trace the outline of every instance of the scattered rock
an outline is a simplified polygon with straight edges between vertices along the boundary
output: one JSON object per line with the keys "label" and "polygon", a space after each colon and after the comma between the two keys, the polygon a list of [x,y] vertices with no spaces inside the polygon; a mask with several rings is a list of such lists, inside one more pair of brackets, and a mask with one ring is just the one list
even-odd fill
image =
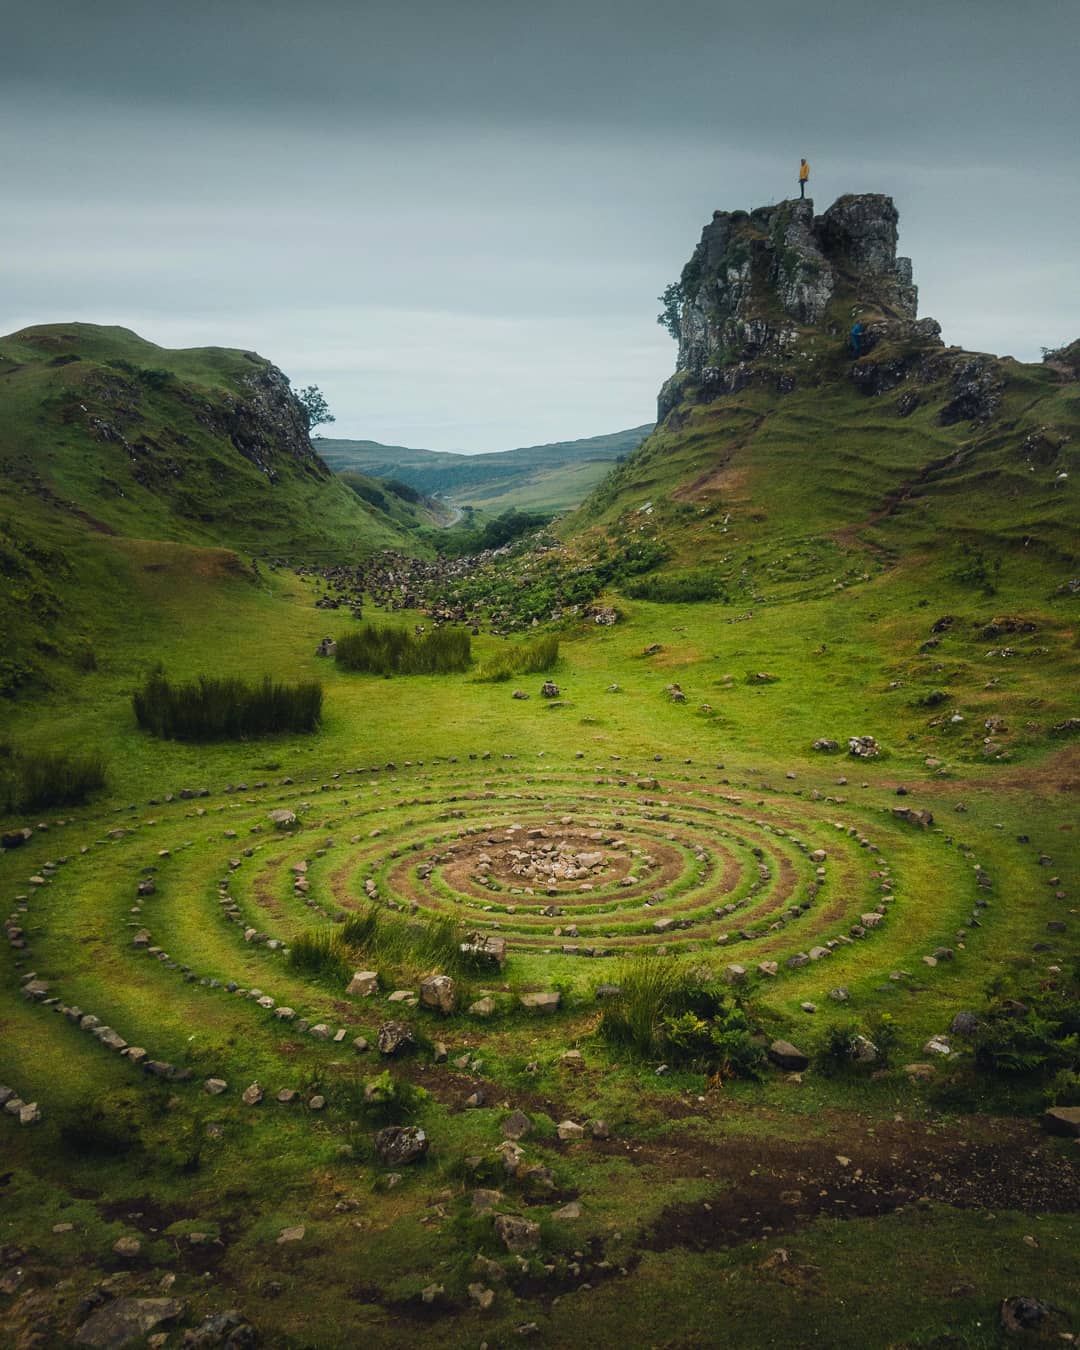
{"label": "scattered rock", "polygon": [[540,1243],[540,1227],[538,1223],[513,1215],[500,1214],[495,1217],[494,1225],[495,1233],[508,1252],[515,1253],[528,1252],[538,1250]]}
{"label": "scattered rock", "polygon": [[470,1301],[481,1311],[487,1311],[492,1307],[495,1297],[495,1291],[476,1282],[468,1285],[467,1291]]}
{"label": "scattered rock", "polygon": [[373,971],[357,971],[353,976],[345,991],[348,996],[367,997],[375,995],[378,991],[378,973]]}
{"label": "scattered rock", "polygon": [[378,1131],[374,1138],[375,1150],[382,1166],[395,1167],[415,1162],[424,1157],[428,1150],[428,1139],[423,1129],[417,1126],[389,1126]]}
{"label": "scattered rock", "polygon": [[385,1056],[394,1056],[414,1046],[414,1037],[411,1029],[405,1024],[394,1021],[388,1021],[379,1028],[377,1035],[377,1044],[379,1052]]}
{"label": "scattered rock", "polygon": [[513,1140],[518,1140],[528,1135],[532,1128],[532,1123],[529,1117],[523,1112],[519,1110],[515,1110],[501,1122],[501,1132],[506,1139]]}
{"label": "scattered rock", "polygon": [[141,1298],[123,1297],[92,1313],[74,1335],[74,1345],[94,1347],[98,1350],[116,1350],[139,1338],[149,1335],[156,1328],[179,1320],[185,1314],[187,1305],[179,1300],[167,1298]]}
{"label": "scattered rock", "polygon": [[520,999],[521,1006],[527,1011],[542,1014],[553,1014],[561,1005],[561,995],[558,991],[523,994]]}
{"label": "scattered rock", "polygon": [[423,1006],[445,1015],[453,1013],[456,1003],[456,983],[449,975],[435,974],[422,979],[420,986],[420,1001]]}
{"label": "scattered rock", "polygon": [[790,1043],[784,1040],[776,1040],[770,1045],[767,1053],[770,1060],[780,1068],[791,1071],[801,1071],[809,1067],[809,1057],[803,1052]]}
{"label": "scattered rock", "polygon": [[1045,1131],[1054,1135],[1070,1137],[1080,1137],[1080,1106],[1056,1106],[1045,1111],[1042,1117],[1042,1124]]}
{"label": "scattered rock", "polygon": [[1001,1325],[1007,1332],[1022,1332],[1036,1330],[1051,1312],[1051,1308],[1034,1298],[1019,1296],[1003,1300],[1000,1310]]}

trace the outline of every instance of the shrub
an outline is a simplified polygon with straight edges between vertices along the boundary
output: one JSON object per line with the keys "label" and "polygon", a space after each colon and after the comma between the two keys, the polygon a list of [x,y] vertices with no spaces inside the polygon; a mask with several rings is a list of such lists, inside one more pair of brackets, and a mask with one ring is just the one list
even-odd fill
{"label": "shrub", "polygon": [[385,1125],[402,1124],[416,1115],[428,1097],[426,1090],[413,1085],[405,1079],[395,1077],[389,1070],[385,1071],[363,1085],[361,1100],[355,1104],[372,1124]]}
{"label": "shrub", "polygon": [[764,1060],[764,1050],[754,1037],[754,1028],[744,1007],[707,972],[692,969],[665,958],[649,955],[625,964],[616,978],[620,994],[605,1000],[598,1031],[605,1039],[643,1058],[662,1058],[729,1077],[756,1077]]}
{"label": "shrub", "polygon": [[355,956],[362,952],[371,963],[404,968],[410,972],[435,971],[447,974],[463,974],[469,970],[469,962],[459,948],[465,936],[447,915],[425,920],[406,920],[370,904],[365,911],[348,919],[340,930],[340,941],[350,961],[349,972],[355,967]]}
{"label": "shrub", "polygon": [[438,628],[418,637],[392,625],[368,625],[360,630],[340,637],[337,641],[335,659],[343,669],[381,675],[440,674],[465,671],[471,663],[471,639],[468,633],[460,629]]}
{"label": "shrub", "polygon": [[317,931],[300,934],[290,945],[289,964],[292,969],[310,976],[330,979],[339,983],[346,983],[353,972],[348,951],[340,931]]}
{"label": "shrub", "polygon": [[[816,1057],[819,1067],[828,1075],[874,1067],[885,1067],[899,1042],[899,1024],[891,1014],[884,1012],[871,1019],[865,1030],[854,1020],[828,1025],[824,1042]],[[856,1041],[863,1036],[871,1042],[877,1052],[874,1058],[861,1063],[854,1058],[853,1053]]]}
{"label": "shrub", "polygon": [[31,754],[5,747],[0,752],[0,810],[7,812],[40,810],[51,807],[80,805],[106,784],[105,759],[96,751],[73,753],[61,751],[42,751]]}
{"label": "shrub", "polygon": [[1006,1075],[1058,1076],[1063,1072],[1080,1073],[1080,1005],[1073,991],[1056,988],[1032,994],[1026,1001],[1026,1011],[1019,1013],[1015,1007],[993,1007],[981,1021],[974,1040],[976,1065],[983,1070]]}
{"label": "shrub", "polygon": [[824,1041],[816,1057],[819,1067],[827,1074],[831,1075],[839,1073],[851,1067],[851,1047],[853,1039],[858,1033],[858,1025],[853,1020],[843,1023],[832,1023],[826,1029]]}
{"label": "shrub", "polygon": [[276,683],[269,675],[254,683],[238,678],[200,675],[188,683],[172,684],[160,666],[150,673],[141,689],[132,694],[133,709],[139,725],[157,737],[196,742],[227,739],[241,739],[283,731],[311,732],[317,729],[321,718],[323,692],[320,682]]}
{"label": "shrub", "polygon": [[475,676],[476,680],[484,682],[503,681],[520,674],[532,674],[550,672],[559,660],[559,638],[554,635],[545,635],[518,646],[505,648],[497,652],[484,662]]}
{"label": "shrub", "polygon": [[713,569],[700,569],[644,578],[627,586],[625,590],[627,598],[662,603],[728,602],[730,597],[726,594],[721,576]]}

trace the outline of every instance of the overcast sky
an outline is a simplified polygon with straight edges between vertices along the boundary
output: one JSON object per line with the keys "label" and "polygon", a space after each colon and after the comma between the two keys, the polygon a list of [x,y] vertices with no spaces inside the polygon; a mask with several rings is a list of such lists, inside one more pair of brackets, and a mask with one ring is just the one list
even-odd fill
{"label": "overcast sky", "polygon": [[0,332],[63,319],[122,324],[165,346],[222,345],[258,349],[299,384],[318,383],[338,418],[332,434],[443,449],[487,450],[599,434],[653,419],[657,388],[673,367],[675,346],[655,321],[658,293],[677,276],[713,209],[750,208],[794,195],[799,156],[808,157],[818,211],[844,192],[889,192],[900,207],[900,252],[912,255],[922,312],[940,319],[946,341],[1027,359],[1080,335],[1078,77],[1080,6],[1070,0],[910,0],[891,6],[842,0],[271,0],[0,0]]}

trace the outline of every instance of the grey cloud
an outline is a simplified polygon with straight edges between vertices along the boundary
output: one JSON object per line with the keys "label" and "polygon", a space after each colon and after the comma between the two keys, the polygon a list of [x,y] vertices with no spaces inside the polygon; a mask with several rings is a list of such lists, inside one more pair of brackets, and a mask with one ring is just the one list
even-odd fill
{"label": "grey cloud", "polygon": [[1039,348],[1077,336],[1077,273],[1070,225],[1080,214],[1075,164],[1077,10],[1049,0],[1019,10],[993,0],[917,3],[884,12],[865,3],[728,5],[679,0],[663,8],[630,0],[422,3],[133,3],[38,0],[5,17],[0,59],[0,118],[19,132],[0,143],[5,208],[0,270],[0,329],[66,318],[127,323],[160,342],[258,347],[295,377],[325,388],[343,434],[477,450],[599,432],[647,420],[674,350],[654,321],[658,291],[679,272],[712,208],[750,207],[790,195],[799,154],[810,158],[819,210],[844,191],[891,192],[901,210],[901,250],[913,256],[924,311],[941,320],[948,340],[1033,359]]}

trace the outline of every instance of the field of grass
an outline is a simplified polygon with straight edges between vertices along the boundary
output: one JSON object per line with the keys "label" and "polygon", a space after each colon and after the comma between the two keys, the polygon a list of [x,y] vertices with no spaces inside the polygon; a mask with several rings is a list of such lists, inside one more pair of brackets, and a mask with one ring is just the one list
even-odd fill
{"label": "field of grass", "polygon": [[[307,582],[279,571],[260,589],[236,583],[228,610],[204,612],[205,591],[152,571],[140,575],[160,624],[137,641],[131,633],[63,699],[17,703],[5,721],[18,745],[98,746],[109,761],[112,793],[3,856],[6,889],[28,949],[4,948],[0,1080],[42,1107],[37,1127],[7,1122],[3,1239],[45,1283],[59,1265],[139,1291],[168,1271],[198,1316],[237,1303],[273,1342],[406,1344],[435,1323],[445,1344],[497,1343],[534,1320],[547,1344],[605,1344],[647,1333],[652,1344],[708,1344],[715,1317],[739,1317],[743,1344],[788,1343],[805,1322],[820,1344],[927,1344],[951,1325],[975,1345],[996,1344],[996,1303],[1021,1289],[1062,1302],[1074,1181],[1068,1151],[1020,1118],[996,1124],[984,1114],[1038,1109],[1037,1090],[979,1083],[966,1048],[921,1084],[903,1072],[960,1009],[981,1009],[993,977],[1024,988],[1075,958],[1074,935],[1048,933],[1047,922],[1068,917],[1078,860],[1069,745],[1018,727],[1007,761],[985,761],[973,729],[932,729],[912,700],[926,661],[917,651],[938,608],[981,620],[990,610],[936,584],[934,612],[899,604],[895,575],[851,587],[839,638],[835,600],[780,603],[737,625],[731,607],[619,602],[627,617],[613,628],[563,632],[555,700],[512,701],[508,687],[459,676],[382,679],[343,672],[313,653],[327,626]],[[813,1054],[832,1021],[894,1015],[902,1046],[883,1078],[826,1079],[812,1068],[796,1086],[774,1069],[761,1084],[717,1083],[682,1069],[664,1077],[597,1038],[595,984],[617,978],[628,953],[660,947],[719,972],[738,961],[766,1028]],[[375,998],[347,998],[341,985],[304,976],[247,929],[286,945],[366,906],[369,881],[382,902],[511,939],[507,970],[462,980],[460,1008],[490,993],[494,1015],[444,1017],[386,1002],[396,987],[418,990],[416,968],[384,968]],[[323,680],[327,697],[320,735],[197,747],[152,741],[134,725],[128,691],[153,656],[180,679],[201,671]],[[593,892],[556,917],[477,864],[482,851],[497,859],[513,824],[602,849],[611,861]],[[968,721],[1042,700],[1041,722],[1068,713],[1076,651],[1065,621],[1049,603],[1037,615],[1054,664],[1024,661],[990,697],[980,689],[997,665],[958,633],[947,639],[970,673],[958,703]],[[388,1192],[358,1097],[386,1066],[428,1092],[417,1117],[431,1140],[429,1159]],[[190,1081],[160,1083],[50,1008],[15,996],[28,972],[153,1056],[193,1072]],[[975,1130],[1029,1168],[1031,1185],[1013,1197],[969,1183],[962,1162]],[[470,1199],[479,1184],[504,1192],[496,1208],[539,1222],[543,1250],[519,1266]],[[539,1180],[508,1177],[496,1153],[504,1117],[516,1106],[534,1121],[522,1147]],[[351,1046],[400,1014],[417,1029],[418,1050],[400,1063]],[[788,957],[842,936],[885,896],[883,924],[822,961],[788,970]],[[885,754],[867,764],[811,751],[814,737],[876,734]],[[347,1036],[321,1043],[226,986],[234,982]],[[606,1119],[612,1141],[559,1142],[555,1124]],[[524,990],[561,990],[563,1010],[538,1020],[515,1002]],[[842,1209],[779,1202],[809,1176]],[[849,1156],[883,1200],[861,1204],[834,1155]],[[993,880],[991,903],[970,931],[976,862]],[[680,1239],[683,1207],[729,1219]],[[933,810],[937,824],[925,832],[893,817],[895,805]],[[298,813],[301,829],[283,837],[266,818],[280,805]],[[771,1179],[742,1213],[740,1169]],[[65,1122],[91,1114],[90,1138],[64,1143]],[[916,1162],[930,1139],[940,1155],[933,1183]],[[496,1292],[493,1308],[480,1312],[467,1291],[476,1282]],[[137,1258],[117,1257],[111,1246],[124,1233],[143,1243]],[[473,641],[480,663],[508,645],[484,636]],[[55,1327],[70,1326],[74,1301],[58,1300]],[[257,1108],[239,1101],[254,1080],[267,1094]],[[916,683],[888,693],[889,676],[902,669]],[[900,1166],[875,1141],[892,1129]],[[281,1087],[301,1093],[296,1108],[276,1104]],[[144,928],[162,960],[131,943]],[[217,1075],[229,1088],[211,1098],[201,1084]],[[955,954],[931,968],[922,959],[943,946]],[[770,685],[745,682],[759,668],[778,676]],[[615,961],[581,956],[586,946],[617,953]],[[450,1065],[433,1063],[437,1040],[446,1041]],[[419,1297],[431,1283],[444,1287],[433,1306]],[[884,1306],[891,1339],[873,1339]],[[556,1217],[575,1199],[581,1218]]]}
{"label": "field of grass", "polygon": [[[376,676],[345,670],[315,648],[361,623],[317,608],[313,577],[188,538],[165,541],[102,533],[35,497],[37,548],[19,620],[44,676],[5,701],[2,741],[28,757],[46,750],[102,756],[109,783],[89,804],[0,819],[30,838],[0,855],[6,921],[0,947],[0,1080],[42,1113],[30,1126],[1,1111],[0,1321],[10,1344],[71,1344],[88,1295],[182,1298],[184,1326],[237,1306],[271,1346],[513,1345],[528,1334],[545,1346],[999,1346],[1001,1300],[1023,1294],[1054,1306],[1033,1342],[1076,1330],[1075,1255],[1080,1178],[1074,1142],[1044,1135],[1037,1115],[1076,1087],[1038,1062],[1018,1074],[986,1071],[988,1011],[1013,997],[1039,1022],[1053,999],[1076,998],[1080,651],[1075,620],[1074,495],[1058,463],[1014,471],[1032,399],[1064,425],[1069,393],[1018,367],[1008,434],[888,420],[880,403],[828,388],[798,404],[756,395],[688,409],[682,430],[662,430],[566,529],[570,559],[587,557],[601,527],[617,544],[650,539],[669,558],[660,578],[708,569],[723,599],[666,602],[606,594],[619,622],[602,627],[582,612],[508,641],[484,625],[460,674]],[[640,1048],[677,1040],[603,1035],[604,985],[640,989],[643,957],[738,998],[763,1047],[782,1038],[806,1053],[808,1068],[739,1079],[691,1056],[663,1065]],[[202,675],[323,685],[318,732],[196,745],[154,739],[136,725],[130,694],[159,662],[178,683]],[[449,948],[506,939],[506,967],[459,951],[453,1012],[413,1002]],[[377,1156],[374,1133],[390,1118],[422,1127],[430,1144],[424,1161],[397,1165]],[[846,1027],[895,1043],[871,1063],[835,1066],[823,1053]],[[514,666],[545,635],[559,638],[541,673],[477,679]],[[377,1048],[385,1023],[403,1023],[414,1040],[399,1056]],[[431,616],[366,609],[411,634]],[[374,993],[347,994],[352,969],[378,973]],[[847,754],[852,736],[875,737],[876,758]],[[974,1037],[949,1030],[963,1010],[983,1023]],[[527,1006],[535,995],[559,995],[553,1013]],[[520,1158],[504,1145],[526,1115]]]}

